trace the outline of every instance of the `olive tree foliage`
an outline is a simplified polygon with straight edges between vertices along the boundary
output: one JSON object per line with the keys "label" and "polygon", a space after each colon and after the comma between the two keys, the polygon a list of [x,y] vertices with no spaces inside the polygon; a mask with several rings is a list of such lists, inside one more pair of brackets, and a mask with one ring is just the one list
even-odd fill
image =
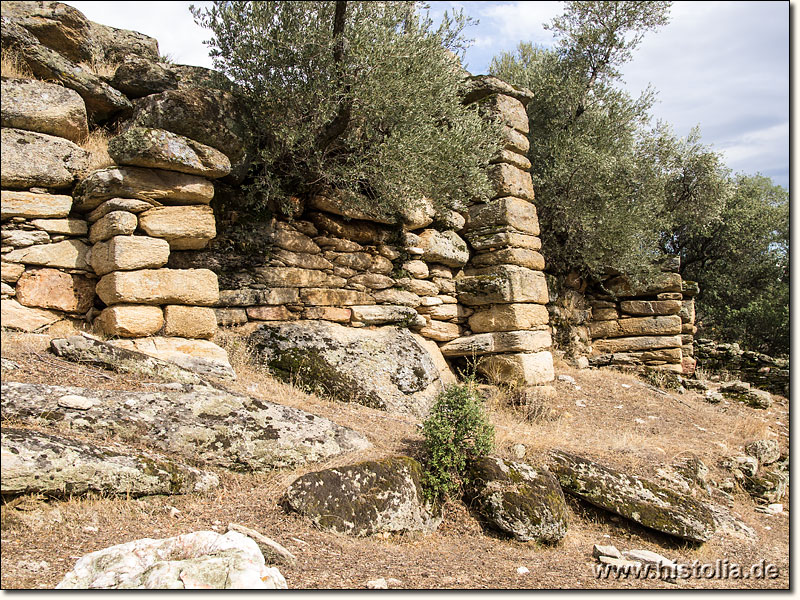
{"label": "olive tree foliage", "polygon": [[490,190],[484,167],[499,145],[497,131],[472,109],[461,105],[458,94],[464,76],[456,57],[467,47],[462,31],[470,22],[461,12],[445,18],[437,29],[421,11],[424,7],[415,2],[337,1],[305,1],[215,2],[208,9],[192,9],[196,21],[214,34],[208,43],[215,67],[223,72],[247,95],[256,117],[259,154],[253,174],[252,200],[256,208],[277,204],[292,196],[308,195],[330,187],[355,193],[349,198],[367,198],[372,210],[391,215],[424,197],[441,206],[487,196]]}
{"label": "olive tree foliage", "polygon": [[654,94],[649,88],[637,99],[615,87],[619,65],[627,60],[646,32],[666,23],[669,2],[567,2],[565,14],[548,25],[560,38],[554,51],[522,42],[514,53],[504,53],[493,59],[489,72],[507,81],[533,89],[535,98],[527,106],[532,134],[530,157],[542,232],[543,252],[547,258],[549,271],[562,275],[573,269],[598,280],[609,273],[624,272],[637,279],[647,275],[658,252],[659,233],[663,228],[663,182],[658,176],[658,165],[652,158],[661,151],[647,131]]}

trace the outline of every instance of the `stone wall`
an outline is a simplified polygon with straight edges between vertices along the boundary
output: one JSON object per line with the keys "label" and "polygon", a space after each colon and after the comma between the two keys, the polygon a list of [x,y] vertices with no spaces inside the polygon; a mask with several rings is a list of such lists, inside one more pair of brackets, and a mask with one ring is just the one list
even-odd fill
{"label": "stone wall", "polygon": [[715,373],[727,375],[733,378],[748,382],[760,389],[789,397],[789,360],[774,358],[767,355],[750,351],[742,351],[737,344],[716,343],[711,340],[701,338],[694,340],[694,355],[698,363],[698,367],[702,367],[708,374]]}

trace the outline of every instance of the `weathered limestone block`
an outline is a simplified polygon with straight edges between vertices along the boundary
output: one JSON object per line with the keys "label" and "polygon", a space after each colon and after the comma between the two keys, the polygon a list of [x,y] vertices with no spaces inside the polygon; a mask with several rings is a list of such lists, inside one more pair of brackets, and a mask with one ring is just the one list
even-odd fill
{"label": "weathered limestone block", "polygon": [[528,136],[508,126],[501,126],[501,142],[505,150],[523,155],[526,155],[530,149],[530,141]]}
{"label": "weathered limestone block", "polygon": [[430,306],[421,306],[416,310],[421,314],[427,315],[432,319],[445,321],[464,322],[473,312],[473,310],[456,303],[442,304]]}
{"label": "weathered limestone block", "polygon": [[692,298],[699,293],[699,283],[692,281],[683,281],[681,291],[683,295],[688,298]]}
{"label": "weathered limestone block", "polygon": [[681,307],[681,302],[677,300],[660,300],[652,301],[631,300],[620,302],[620,308],[623,313],[639,316],[660,315],[672,315],[679,314]]}
{"label": "weathered limestone block", "polygon": [[45,269],[28,270],[18,279],[16,287],[16,298],[19,303],[25,306],[60,310],[66,312],[83,314],[92,306],[95,286],[93,281],[83,276],[70,274],[54,269]]}
{"label": "weathered limestone block", "polygon": [[81,219],[33,219],[29,223],[37,228],[50,234],[57,235],[84,236],[88,233],[88,226],[87,222]]}
{"label": "weathered limestone block", "polygon": [[320,236],[313,240],[318,246],[317,252],[319,252],[319,247],[336,252],[360,252],[364,250],[363,246],[355,242],[348,240],[324,236]]}
{"label": "weathered limestone block", "polygon": [[477,371],[498,382],[517,383],[523,385],[537,385],[549,383],[555,378],[552,355],[548,350],[534,353],[525,353],[494,355],[483,356],[477,363]]}
{"label": "weathered limestone block", "polygon": [[366,293],[357,291],[350,290],[323,288],[305,288],[300,291],[301,300],[307,305],[320,306],[345,306],[374,304],[375,302],[372,296]]}
{"label": "weathered limestone block", "polygon": [[15,288],[8,284],[4,282],[0,282],[0,297],[4,298],[11,297],[15,296],[16,294]]}
{"label": "weathered limestone block", "polygon": [[490,164],[499,163],[507,163],[515,167],[524,171],[528,171],[531,169],[532,165],[529,159],[522,154],[502,147],[497,154],[490,159]]}
{"label": "weathered limestone block", "polygon": [[362,537],[376,534],[434,530],[441,521],[441,513],[423,501],[422,490],[422,466],[411,457],[399,456],[376,461],[370,461],[333,469],[309,473],[295,480],[287,491],[283,501],[287,508],[309,517],[318,527],[331,531]]}
{"label": "weathered limestone block", "polygon": [[396,285],[414,294],[421,296],[436,296],[439,292],[439,288],[437,284],[431,281],[419,279],[403,278],[395,280]]}
{"label": "weathered limestone block", "polygon": [[528,201],[517,197],[504,197],[489,202],[472,206],[469,210],[466,227],[467,231],[478,233],[487,233],[491,230],[500,230],[506,228],[531,235],[538,236],[540,231],[535,205]]}
{"label": "weathered limestone block", "polygon": [[386,213],[372,203],[364,196],[340,190],[329,190],[322,193],[312,195],[309,200],[309,206],[314,209],[330,213],[350,219],[362,220],[391,225],[398,222],[397,216]]}
{"label": "weathered limestone block", "polygon": [[465,496],[471,507],[475,508],[489,527],[522,542],[531,541],[546,543],[556,543],[566,536],[568,525],[568,513],[564,496],[557,480],[547,469],[532,467],[524,463],[507,461],[497,457],[484,457],[475,462],[469,469],[469,482]]}
{"label": "weathered limestone block", "polygon": [[175,304],[210,306],[215,304],[220,299],[216,273],[206,269],[188,269],[184,270],[166,269],[146,269],[135,271],[117,271],[103,276],[97,285],[96,292],[100,299],[108,305],[124,303],[135,303],[156,305]]}
{"label": "weathered limestone block", "polygon": [[467,104],[472,103],[494,94],[503,94],[519,101],[525,106],[533,99],[534,95],[532,91],[526,88],[516,86],[508,83],[492,75],[475,75],[468,77],[465,81],[466,89],[462,97],[462,103]]}
{"label": "weathered limestone block", "polygon": [[95,321],[94,325],[102,331],[106,336],[131,337],[145,337],[154,335],[160,331],[164,324],[162,308],[155,306],[124,304],[114,306],[105,308]]}
{"label": "weathered limestone block", "polygon": [[406,262],[401,265],[401,268],[409,273],[412,277],[420,279],[426,279],[430,275],[427,263],[421,260],[412,260]]}
{"label": "weathered limestone block", "polygon": [[364,273],[353,276],[348,280],[348,284],[353,284],[362,285],[369,289],[378,290],[389,288],[395,285],[395,280],[388,276],[375,273]]}
{"label": "weathered limestone block", "polygon": [[539,253],[532,250],[521,248],[506,248],[500,250],[482,253],[472,257],[471,265],[475,267],[493,266],[505,264],[515,265],[539,271],[543,271],[545,267],[544,257]]}
{"label": "weathered limestone block", "polygon": [[210,206],[201,205],[197,206],[180,206],[158,207],[152,208],[139,215],[139,227],[150,236],[168,240],[171,250],[195,250],[204,248],[216,235],[216,223],[213,211]]}
{"label": "weathered limestone block", "polygon": [[531,176],[530,174],[506,163],[498,163],[489,166],[487,172],[493,191],[492,197],[497,198],[507,196],[511,196],[531,201],[534,201],[534,193]]}
{"label": "weathered limestone block", "polygon": [[694,335],[697,331],[697,327],[696,327],[691,323],[683,323],[681,329],[681,333],[684,334],[689,334]]}
{"label": "weathered limestone block", "polygon": [[308,307],[303,310],[302,318],[308,320],[323,320],[341,323],[350,323],[352,316],[352,312],[350,308],[331,307]]}
{"label": "weathered limestone block", "polygon": [[372,264],[372,259],[371,255],[365,252],[360,252],[356,253],[346,253],[340,254],[333,259],[335,265],[360,271],[367,271]]}
{"label": "weathered limestone block", "polygon": [[326,232],[331,236],[350,240],[362,244],[376,245],[388,241],[390,237],[390,230],[379,225],[365,221],[346,221],[325,213],[311,212],[308,217],[319,230]]}
{"label": "weathered limestone block", "polygon": [[226,155],[216,149],[185,137],[165,130],[140,127],[132,127],[109,141],[108,152],[117,164],[130,166],[169,170],[215,179],[227,175],[231,169],[230,161]]}
{"label": "weathered limestone block", "polygon": [[408,323],[416,317],[417,313],[413,308],[405,306],[394,305],[369,305],[365,306],[352,306],[351,308],[353,321],[363,323],[366,325],[382,325],[400,323]]}
{"label": "weathered limestone block", "polygon": [[79,143],[89,135],[85,103],[77,92],[59,85],[36,80],[14,79],[3,79],[0,83],[2,92],[0,96],[0,120],[3,128],[7,127],[32,131],[55,136]]}
{"label": "weathered limestone block", "polygon": [[113,271],[130,271],[140,269],[149,269],[162,267],[168,262],[170,248],[168,242],[160,239],[142,236],[116,236],[107,241],[98,243],[93,246],[91,256],[92,269],[99,275],[104,275]]}
{"label": "weathered limestone block", "polygon": [[230,364],[226,351],[209,340],[197,339],[188,339],[176,337],[148,337],[144,338],[110,340],[108,343],[120,349],[135,351],[160,360],[173,363],[186,370],[197,374],[225,379],[235,379],[236,375]]}
{"label": "weathered limestone block", "polygon": [[422,258],[424,261],[432,263],[440,263],[450,267],[460,267],[466,264],[469,259],[469,251],[466,242],[453,231],[440,232],[433,229],[427,229],[422,232],[419,235],[421,241],[420,246],[424,251]]}
{"label": "weathered limestone block", "polygon": [[666,335],[681,334],[681,319],[679,315],[674,314],[666,316],[626,318],[614,321],[593,321],[589,323],[590,333],[593,339],[602,338]]}
{"label": "weathered limestone block", "polygon": [[435,213],[433,222],[439,230],[452,230],[458,232],[464,228],[466,221],[465,217],[460,213],[454,210],[438,209]]}
{"label": "weathered limestone block", "polygon": [[372,294],[376,302],[383,304],[400,305],[415,308],[421,304],[420,296],[410,291],[392,288],[378,291]]}
{"label": "weathered limestone block", "polygon": [[238,532],[230,531],[224,535],[211,531],[198,531],[166,539],[141,539],[96,551],[81,557],[56,587],[60,589],[245,589],[287,589],[286,580],[276,567],[266,567],[264,555],[254,540]]}
{"label": "weathered limestone block", "polygon": [[89,266],[86,260],[87,253],[89,249],[87,245],[80,241],[72,239],[50,244],[40,245],[19,249],[3,255],[4,261],[66,269],[89,270]]}
{"label": "weathered limestone block", "polygon": [[302,288],[311,287],[339,287],[344,284],[345,280],[328,275],[320,270],[296,268],[297,267],[266,267],[255,269],[259,276],[259,281],[271,287],[276,286],[281,287],[285,286]]}
{"label": "weathered limestone block", "polygon": [[683,357],[682,348],[663,348],[653,350],[638,352],[618,352],[609,356],[609,359],[612,364],[638,364],[656,361],[663,361],[672,364],[680,363]]}
{"label": "weathered limestone block", "polygon": [[27,247],[33,245],[47,243],[50,241],[50,237],[45,231],[27,230],[7,230],[0,233],[0,237],[3,246],[20,247]]}
{"label": "weathered limestone block", "polygon": [[104,202],[99,206],[87,215],[86,220],[90,223],[95,223],[110,212],[119,211],[123,211],[136,214],[146,211],[154,206],[152,202],[143,200],[139,200],[131,198],[113,198]]}
{"label": "weathered limestone block", "polygon": [[164,308],[164,336],[207,339],[212,338],[217,330],[217,323],[214,311],[210,308],[196,306],[168,305]]}
{"label": "weathered limestone block", "polygon": [[107,240],[115,236],[123,236],[132,235],[138,226],[138,220],[135,214],[125,211],[113,211],[108,213],[93,224],[92,225],[89,232],[89,241],[93,244]]}
{"label": "weathered limestone block", "polygon": [[695,308],[694,299],[689,299],[681,302],[680,311],[677,313],[681,316],[682,323],[686,324],[687,323],[694,324],[695,320]]}
{"label": "weathered limestone block", "polygon": [[440,350],[445,357],[460,356],[473,356],[496,353],[522,352],[527,353],[537,352],[548,349],[552,344],[550,332],[542,330],[529,330],[527,331],[518,331],[482,333],[456,339],[441,346]]}
{"label": "weathered limestone block", "polygon": [[230,290],[220,290],[219,295],[219,302],[215,305],[220,306],[232,307],[262,305],[272,305],[295,304],[299,302],[299,291],[295,288],[273,288],[265,290],[248,289]]}
{"label": "weathered limestone block", "polygon": [[78,10],[68,5],[56,2],[6,2],[2,8],[2,16],[10,19],[17,25],[23,27],[41,43],[70,59],[78,61],[91,59],[93,57],[91,45],[91,22]]}
{"label": "weathered limestone block", "polygon": [[14,217],[37,218],[62,218],[68,215],[72,206],[72,197],[65,195],[39,194],[29,192],[2,190],[0,194],[0,218],[4,220]]}
{"label": "weathered limestone block", "polygon": [[461,328],[458,324],[443,321],[428,319],[425,326],[419,328],[419,334],[427,338],[440,342],[447,342],[458,338],[461,334]]}
{"label": "weathered limestone block", "polygon": [[32,332],[46,327],[63,319],[63,315],[47,310],[26,307],[13,299],[3,298],[0,302],[0,323],[3,328]]}
{"label": "weathered limestone block", "polygon": [[225,327],[241,325],[248,322],[248,318],[246,310],[242,308],[213,308],[217,321],[217,325],[220,327]]}
{"label": "weathered limestone block", "polygon": [[672,335],[670,336],[651,336],[607,339],[597,339],[592,342],[593,350],[595,354],[644,351],[663,348],[681,348],[681,339],[680,335]]}
{"label": "weathered limestone block", "polygon": [[680,274],[676,273],[660,273],[650,280],[642,284],[636,285],[624,276],[619,276],[612,279],[604,284],[605,288],[612,294],[619,297],[633,297],[653,295],[665,292],[681,292],[682,286],[682,280]]}
{"label": "weathered limestone block", "polygon": [[524,104],[517,99],[501,93],[497,93],[486,97],[479,101],[479,109],[483,115],[487,116],[497,122],[510,127],[524,134],[529,134],[529,122],[527,113]]}
{"label": "weathered limestone block", "polygon": [[179,79],[176,72],[163,63],[136,56],[127,56],[122,64],[117,67],[111,85],[125,94],[129,99],[135,99],[153,94],[157,94],[170,89],[177,89],[179,85]]}
{"label": "weathered limestone block", "polygon": [[2,428],[2,460],[0,464],[2,471],[2,495],[37,494],[61,497],[79,496],[90,492],[137,497],[144,495],[208,492],[220,484],[216,475],[153,454],[102,446],[27,429]]}
{"label": "weathered limestone block", "polygon": [[75,187],[75,209],[86,213],[96,208],[106,200],[118,197],[124,197],[145,200],[157,200],[162,203],[175,204],[209,204],[214,194],[214,185],[206,179],[193,175],[162,170],[146,169],[135,167],[108,167],[94,172]]}
{"label": "weathered limestone block", "polygon": [[333,397],[348,402],[356,402],[391,412],[422,417],[427,414],[437,395],[443,388],[441,377],[427,349],[420,344],[420,338],[406,329],[397,327],[355,328],[324,321],[296,321],[292,322],[262,324],[249,336],[249,341],[259,352],[266,365],[280,378],[295,380],[324,390]]}
{"label": "weathered limestone block", "polygon": [[557,450],[551,452],[549,465],[564,490],[602,508],[651,528],[677,537],[695,542],[709,541],[716,528],[715,521],[707,506],[688,496],[683,495],[639,477],[617,471],[576,455]]}
{"label": "weathered limestone block", "polygon": [[2,144],[0,182],[4,188],[21,188],[42,187],[52,189],[68,188],[72,186],[76,179],[87,167],[88,153],[72,142],[62,138],[35,132],[3,127],[0,136]]}
{"label": "weathered limestone block", "polygon": [[309,254],[292,252],[278,248],[279,249],[273,251],[270,261],[274,260],[279,261],[285,266],[306,269],[316,269],[320,270],[333,269],[334,265],[320,254]]}
{"label": "weathered limestone block", "polygon": [[539,237],[532,235],[524,234],[513,231],[503,231],[499,233],[492,231],[485,233],[481,233],[477,231],[467,231],[464,235],[474,250],[478,251],[493,250],[507,248],[523,248],[533,250],[539,250],[541,247],[541,241]]}
{"label": "weathered limestone block", "polygon": [[295,320],[299,318],[298,313],[292,312],[285,306],[251,306],[246,308],[246,317],[251,320],[270,321],[282,321]]}
{"label": "weathered limestone block", "polygon": [[595,321],[599,321],[618,320],[620,316],[619,311],[615,308],[592,308],[592,319]]}
{"label": "weathered limestone block", "polygon": [[14,283],[21,277],[25,270],[24,265],[16,263],[10,263],[2,262],[0,265],[0,278],[1,282]]}
{"label": "weathered limestone block", "polygon": [[549,321],[549,314],[546,307],[541,304],[522,304],[513,303],[509,304],[500,304],[485,308],[476,309],[474,314],[470,317],[468,322],[471,330],[476,333],[487,332],[523,330],[539,326],[547,325]]}
{"label": "weathered limestone block", "polygon": [[504,303],[529,303],[546,304],[549,300],[546,281],[542,272],[516,266],[503,265],[495,267],[471,270],[469,275],[456,280],[456,286],[459,298],[462,303],[471,306]]}

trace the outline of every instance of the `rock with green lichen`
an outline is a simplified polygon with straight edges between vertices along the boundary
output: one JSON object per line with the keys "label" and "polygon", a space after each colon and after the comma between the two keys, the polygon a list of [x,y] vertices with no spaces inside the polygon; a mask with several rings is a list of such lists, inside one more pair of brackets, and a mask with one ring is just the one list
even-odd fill
{"label": "rock with green lichen", "polygon": [[152,454],[114,447],[103,446],[27,429],[4,428],[2,432],[1,488],[3,496],[36,493],[60,497],[76,496],[91,492],[107,494],[136,496],[162,494],[178,494],[209,491],[219,485],[217,475]]}
{"label": "rock with green lichen", "polygon": [[469,471],[469,483],[466,488],[465,498],[471,507],[475,509],[488,526],[520,541],[531,541],[554,543],[562,539],[567,533],[567,510],[563,493],[555,477],[547,469],[535,468],[523,463],[506,461],[497,457],[484,457],[473,464]]}
{"label": "rock with green lichen", "polygon": [[694,542],[705,542],[714,534],[716,527],[714,518],[707,506],[690,497],[665,488],[645,479],[606,467],[584,458],[563,451],[555,450],[550,453],[550,468],[565,491],[597,506],[630,519],[652,529]]}
{"label": "rock with green lichen", "polygon": [[421,488],[422,466],[415,460],[404,455],[376,461],[368,461],[348,466],[309,473],[294,481],[285,494],[284,501],[286,508],[309,517],[318,527],[332,531],[361,537],[381,533],[396,533],[414,531],[432,531],[441,523],[440,509],[424,502]]}

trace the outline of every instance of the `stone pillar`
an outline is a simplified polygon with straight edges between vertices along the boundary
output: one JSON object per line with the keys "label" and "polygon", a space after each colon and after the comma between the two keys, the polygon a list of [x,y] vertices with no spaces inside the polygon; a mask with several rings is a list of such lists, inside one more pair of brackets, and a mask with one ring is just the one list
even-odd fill
{"label": "stone pillar", "polygon": [[681,317],[682,327],[682,354],[683,374],[688,375],[694,374],[697,362],[694,356],[694,336],[698,330],[695,324],[695,303],[694,298],[699,292],[699,286],[697,282],[689,281],[682,281],[682,305],[679,313]]}
{"label": "stone pillar", "polygon": [[529,90],[517,88],[490,76],[470,77],[465,102],[477,102],[483,115],[500,123],[503,129],[504,146],[491,162],[488,171],[493,190],[490,201],[469,206],[464,235],[474,252],[455,285],[459,301],[474,311],[468,320],[469,334],[451,341],[440,348],[446,357],[476,357],[478,371],[496,380],[531,385],[548,383],[554,379],[550,329],[548,325],[548,291],[543,271],[544,259],[538,251],[541,245],[529,162],[525,155],[529,148],[527,115],[524,107],[533,96]]}

